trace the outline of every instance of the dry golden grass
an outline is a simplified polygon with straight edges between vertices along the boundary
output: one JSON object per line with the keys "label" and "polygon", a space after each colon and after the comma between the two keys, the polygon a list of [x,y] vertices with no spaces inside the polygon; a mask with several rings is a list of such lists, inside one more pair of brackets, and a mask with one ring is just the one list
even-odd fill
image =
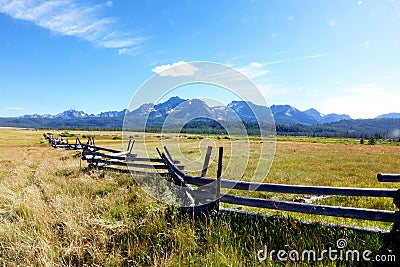
{"label": "dry golden grass", "polygon": [[[177,211],[151,198],[138,188],[130,175],[83,170],[79,170],[79,158],[74,157],[78,152],[51,148],[45,141],[40,131],[2,128],[0,135],[0,266],[80,266],[84,265],[101,266],[255,266],[260,264],[255,257],[256,251],[266,245],[273,248],[282,248],[286,245],[299,250],[323,247],[337,239],[345,236],[353,247],[364,247],[376,252],[386,245],[379,234],[355,234],[350,231],[303,227],[291,221],[255,221],[239,217],[217,217],[204,221],[181,217]],[[375,177],[377,172],[397,172],[399,147],[369,146],[278,141],[274,166],[265,182],[314,185],[367,187],[396,187],[396,184],[379,184]],[[375,227],[391,228],[388,224],[365,223],[358,220],[333,219],[328,217],[302,215],[290,213],[292,217]],[[97,144],[116,148],[122,147],[121,141],[111,139],[122,134],[115,132],[92,132]],[[348,205],[373,206],[395,209],[390,201],[376,202],[332,198],[330,205],[346,201]],[[195,158],[201,155],[193,139],[185,137],[182,141],[182,149]],[[159,143],[160,137],[155,134],[148,134],[146,140],[152,151]],[[284,199],[288,196],[253,193],[258,196]],[[226,145],[228,141],[211,136],[218,146]],[[215,176],[215,161],[209,171],[209,177]],[[89,133],[70,131],[79,136]],[[276,214],[272,211],[256,210],[260,212]],[[331,262],[324,262],[323,265],[336,265]],[[141,134],[136,134],[135,139],[143,138]],[[277,262],[265,263],[270,267]]]}

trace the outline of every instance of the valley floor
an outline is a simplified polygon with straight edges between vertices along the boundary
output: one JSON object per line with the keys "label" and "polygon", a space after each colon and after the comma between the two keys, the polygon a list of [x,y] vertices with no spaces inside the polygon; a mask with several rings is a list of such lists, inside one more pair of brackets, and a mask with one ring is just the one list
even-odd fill
{"label": "valley floor", "polygon": [[[386,233],[357,231],[353,229],[326,227],[322,225],[305,225],[292,218],[312,221],[390,230],[392,224],[318,216],[314,216],[257,209],[247,209],[266,214],[283,216],[287,219],[268,219],[236,214],[228,214],[206,218],[193,218],[180,214],[178,210],[152,199],[137,186],[131,175],[80,169],[78,152],[51,148],[43,137],[42,131],[0,128],[0,266],[120,266],[271,266],[282,263],[276,257],[271,260],[258,261],[257,252],[265,248],[269,250],[297,250],[312,249],[320,251],[335,246],[338,239],[346,239],[349,249],[370,250],[375,254],[391,254],[397,247],[388,241]],[[400,146],[371,146],[320,139],[304,140],[292,138],[288,140],[278,139],[274,162],[265,182],[312,185],[363,187],[382,187],[399,188],[400,184],[381,184],[376,179],[377,172],[394,173],[399,172],[399,162]],[[380,199],[332,197],[316,201],[322,204],[397,210],[390,199]],[[97,144],[121,149],[120,132],[71,132],[76,136],[95,134]],[[196,156],[196,146],[192,143],[204,137],[183,136],[182,145],[188,155]],[[312,264],[321,266],[352,265],[367,266],[369,262],[332,261],[327,258]],[[293,195],[254,193],[248,195],[267,198],[291,200],[299,196]],[[155,134],[148,134],[147,139],[150,147],[158,146],[161,138]],[[215,136],[207,136],[221,146],[229,141]],[[215,166],[211,165],[208,176],[215,176]],[[303,266],[304,262],[289,262],[289,265]],[[142,134],[137,134],[136,139],[144,138]],[[257,140],[252,140],[254,146],[258,145]],[[247,208],[224,205],[230,208]]]}

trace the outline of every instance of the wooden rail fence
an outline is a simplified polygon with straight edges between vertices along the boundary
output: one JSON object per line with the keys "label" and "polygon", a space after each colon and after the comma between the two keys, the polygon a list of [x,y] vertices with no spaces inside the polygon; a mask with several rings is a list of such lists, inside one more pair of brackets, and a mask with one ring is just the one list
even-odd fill
{"label": "wooden rail fence", "polygon": [[[183,188],[190,203],[190,210],[196,212],[208,212],[219,209],[219,202],[239,205],[277,210],[329,216],[361,219],[394,223],[394,229],[400,229],[400,211],[395,211],[320,205],[275,200],[228,194],[221,194],[221,188],[238,190],[310,195],[324,195],[374,197],[380,197],[391,198],[396,207],[400,208],[400,190],[396,189],[374,188],[358,188],[290,185],[278,184],[249,182],[221,179],[223,147],[219,148],[217,178],[205,178],[212,148],[208,148],[200,178],[188,175],[183,172],[184,166],[178,166],[179,162],[172,159],[168,150],[165,146],[162,152],[157,148],[160,158],[141,158],[132,152],[134,141],[130,140],[126,151],[122,151],[96,146],[93,138],[89,138],[87,144],[82,143],[78,137],[73,145],[65,141],[57,139],[47,134],[43,135],[53,147],[68,149],[81,149],[81,159],[87,161],[90,168],[128,172],[133,170],[139,174],[158,174],[170,176],[175,184]],[[400,174],[378,174],[377,179],[381,182],[400,182]]]}
{"label": "wooden rail fence", "polygon": [[[178,184],[185,186],[193,185],[199,187],[196,189],[192,188],[191,190],[194,203],[207,204],[207,200],[220,201],[218,202],[255,207],[286,211],[329,216],[352,218],[388,222],[393,222],[397,227],[400,222],[400,211],[392,211],[347,207],[331,206],[299,203],[286,201],[281,201],[243,196],[237,195],[224,194],[219,197],[221,188],[243,190],[282,193],[316,195],[356,196],[371,197],[381,197],[392,198],[395,205],[399,209],[400,190],[396,189],[370,188],[325,187],[321,186],[306,186],[248,182],[220,179],[222,149],[220,147],[218,173],[217,178],[194,177],[186,174],[176,168],[170,158],[161,153],[159,154],[168,167],[171,175],[175,177],[174,181],[178,181]],[[395,182],[400,182],[400,175],[384,174],[378,174],[378,181]],[[207,198],[202,197],[201,192],[206,191]]]}
{"label": "wooden rail fence", "polygon": [[[57,139],[46,133],[43,135],[54,148],[60,148],[70,150],[81,150],[80,155],[80,161],[84,160],[88,162],[88,167],[101,170],[108,170],[128,173],[129,172],[133,172],[137,174],[156,174],[164,176],[169,175],[168,169],[163,160],[159,158],[142,158],[133,153],[132,152],[134,141],[130,139],[126,150],[122,151],[95,145],[94,137],[89,137],[87,143],[82,143],[78,137],[77,137],[74,144],[69,143],[68,140]],[[179,164],[179,161],[174,161],[174,164]],[[178,168],[183,169],[183,166],[178,166]]]}

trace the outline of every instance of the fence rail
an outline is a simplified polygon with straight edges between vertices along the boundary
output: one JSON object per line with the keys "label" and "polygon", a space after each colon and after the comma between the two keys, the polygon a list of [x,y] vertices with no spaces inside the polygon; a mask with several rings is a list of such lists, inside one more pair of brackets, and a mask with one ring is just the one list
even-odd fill
{"label": "fence rail", "polygon": [[262,208],[302,213],[320,215],[351,218],[369,220],[387,222],[398,222],[400,218],[400,213],[398,212],[369,209],[354,208],[322,205],[305,204],[293,202],[279,201],[272,200],[231,195],[223,195],[220,200],[221,202],[239,205]]}
{"label": "fence rail", "polygon": [[377,175],[377,177],[378,181],[383,182],[400,182],[400,174],[381,174],[381,173]]}
{"label": "fence rail", "polygon": [[[221,179],[221,188],[254,191],[281,193],[301,194],[316,195],[329,195],[352,196],[379,197],[385,197],[394,198],[400,193],[399,190],[395,189],[367,188],[357,188],[335,187],[313,186],[291,185],[247,182],[231,180]],[[183,177],[186,182],[197,186],[201,186],[209,184],[217,180],[216,179],[190,176],[185,174]]]}

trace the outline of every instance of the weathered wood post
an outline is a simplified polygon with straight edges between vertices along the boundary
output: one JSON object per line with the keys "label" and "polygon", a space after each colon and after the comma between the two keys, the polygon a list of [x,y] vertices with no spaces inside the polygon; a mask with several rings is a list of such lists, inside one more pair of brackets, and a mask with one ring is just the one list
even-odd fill
{"label": "weathered wood post", "polygon": [[[398,216],[397,221],[396,220],[393,224],[393,226],[390,233],[393,244],[393,252],[396,256],[396,259],[400,257],[400,219]],[[397,193],[393,199],[393,202],[399,211],[400,209],[400,189],[395,193]],[[397,175],[397,182],[399,182],[400,175]]]}
{"label": "weathered wood post", "polygon": [[131,139],[130,138],[127,146],[127,149],[125,150],[129,151],[131,143]]}
{"label": "weathered wood post", "polygon": [[[132,154],[133,144],[134,146],[135,140],[133,140],[129,149],[127,150],[129,150],[129,154]],[[130,140],[131,142],[131,139]]]}
{"label": "weathered wood post", "polygon": [[82,168],[82,164],[83,150],[80,152],[80,158],[79,169],[81,172]]}
{"label": "weathered wood post", "polygon": [[201,177],[205,177],[208,169],[210,159],[212,151],[212,146],[208,146],[206,154],[204,161],[203,168],[202,167]]}
{"label": "weathered wood post", "polygon": [[216,200],[215,204],[216,204],[214,208],[218,211],[219,209],[219,204],[221,185],[222,166],[223,154],[223,147],[219,147],[218,160],[217,178],[216,182],[215,197]]}
{"label": "weathered wood post", "polygon": [[[381,182],[400,182],[400,174],[385,174],[379,173],[377,176],[378,181]],[[395,243],[396,244],[400,244],[400,218],[398,218],[398,220],[393,223],[393,228],[392,226],[391,234],[392,238]],[[400,210],[400,189],[398,190],[397,190],[396,194],[393,198],[393,202],[396,207]],[[400,247],[397,247],[397,254],[400,254]]]}
{"label": "weathered wood post", "polygon": [[[394,221],[393,227],[391,231],[391,232],[396,243],[396,244],[400,244],[400,217],[395,223]],[[396,196],[393,198],[393,202],[396,207],[400,210],[400,188],[397,192]],[[397,252],[400,253],[400,251]]]}

